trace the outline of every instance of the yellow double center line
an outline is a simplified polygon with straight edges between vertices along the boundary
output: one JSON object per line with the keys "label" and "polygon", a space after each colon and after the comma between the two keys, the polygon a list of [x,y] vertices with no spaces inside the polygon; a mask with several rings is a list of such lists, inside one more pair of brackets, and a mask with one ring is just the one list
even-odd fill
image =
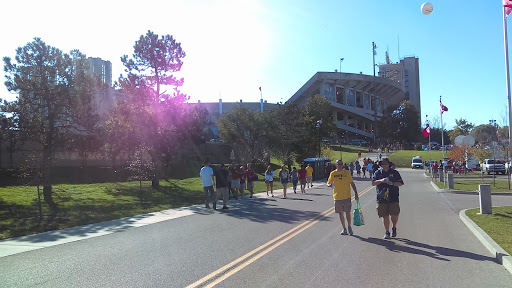
{"label": "yellow double center line", "polygon": [[[313,218],[306,221],[294,228],[284,233],[246,254],[228,264],[187,286],[187,288],[198,287],[207,284],[205,287],[213,287],[234,274],[268,253],[279,246],[320,221],[323,217],[327,217],[334,212],[334,206]],[[362,191],[358,196],[362,196],[374,187],[370,186]],[[235,266],[242,262],[244,263],[237,266]],[[247,258],[251,258],[245,262],[244,262]],[[353,196],[351,200],[355,200]],[[230,270],[226,273],[223,273],[228,270]]]}

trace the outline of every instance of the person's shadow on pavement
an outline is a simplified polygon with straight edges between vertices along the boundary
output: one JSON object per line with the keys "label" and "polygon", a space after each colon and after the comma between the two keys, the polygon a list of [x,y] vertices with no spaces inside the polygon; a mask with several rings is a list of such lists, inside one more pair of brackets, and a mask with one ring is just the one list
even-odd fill
{"label": "person's shadow on pavement", "polygon": [[[365,242],[385,247],[387,249],[392,252],[404,253],[408,253],[427,256],[442,261],[452,261],[442,256],[467,258],[479,261],[489,261],[496,262],[495,258],[481,255],[465,251],[449,248],[434,246],[402,238],[388,239],[383,239],[371,237],[366,238],[356,235],[352,236]],[[423,248],[425,249],[418,249]]]}

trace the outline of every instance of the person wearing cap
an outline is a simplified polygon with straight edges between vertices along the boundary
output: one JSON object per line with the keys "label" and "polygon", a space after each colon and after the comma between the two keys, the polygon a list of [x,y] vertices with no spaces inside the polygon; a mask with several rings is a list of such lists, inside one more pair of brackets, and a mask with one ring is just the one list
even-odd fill
{"label": "person wearing cap", "polygon": [[[359,199],[358,193],[352,177],[349,171],[344,168],[342,160],[336,160],[336,169],[330,173],[329,177],[327,181],[327,186],[332,187],[334,183],[333,194],[335,213],[339,213],[339,218],[343,228],[340,235],[346,235],[348,234],[353,235],[353,231],[351,225],[351,193],[350,186],[354,190],[355,196],[355,200]],[[345,224],[345,215],[347,220],[347,227]]]}
{"label": "person wearing cap", "polygon": [[[403,185],[404,183],[398,171],[390,167],[391,163],[388,158],[384,158],[379,164],[380,168],[373,175],[372,182],[372,186],[376,186],[377,198],[377,213],[379,217],[383,219],[383,223],[385,230],[384,240],[397,236],[397,229],[396,227],[400,213],[399,198],[399,187]],[[392,224],[392,231],[390,234],[390,221]]]}

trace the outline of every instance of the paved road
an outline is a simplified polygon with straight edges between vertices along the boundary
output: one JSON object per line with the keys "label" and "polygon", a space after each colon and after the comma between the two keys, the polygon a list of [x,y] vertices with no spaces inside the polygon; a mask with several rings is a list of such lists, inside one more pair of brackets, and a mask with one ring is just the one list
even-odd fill
{"label": "paved road", "polygon": [[[398,228],[398,239],[383,240],[383,228],[375,213],[375,191],[368,180],[358,178],[356,185],[360,193],[368,191],[360,197],[367,225],[354,228],[355,236],[341,236],[338,216],[332,213],[332,192],[323,184],[308,190],[306,194],[289,195],[289,199],[260,197],[232,202],[230,211],[224,212],[195,207],[191,215],[93,238],[17,254],[0,258],[0,287],[179,287],[207,285],[222,287],[467,287],[512,287],[512,277],[489,253],[459,219],[458,213],[462,208],[478,207],[478,196],[436,192],[421,170],[399,169],[406,183],[401,189],[402,213]],[[499,196],[492,199],[504,205],[512,205],[512,196]]]}

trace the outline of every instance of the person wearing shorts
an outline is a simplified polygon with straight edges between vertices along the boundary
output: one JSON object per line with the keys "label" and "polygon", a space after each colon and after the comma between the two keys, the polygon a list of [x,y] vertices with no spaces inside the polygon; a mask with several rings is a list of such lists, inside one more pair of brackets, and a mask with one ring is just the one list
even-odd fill
{"label": "person wearing shorts", "polygon": [[432,165],[432,175],[433,181],[437,181],[438,176],[439,178],[438,172],[439,166],[436,160]]}
{"label": "person wearing shorts", "polygon": [[283,187],[283,198],[286,199],[287,197],[286,192],[287,194],[287,186],[289,181],[290,175],[289,171],[287,170],[285,165],[282,165],[282,167],[280,171],[279,170],[279,175],[280,181]]}
{"label": "person wearing shorts", "polygon": [[200,177],[203,185],[204,195],[205,207],[209,209],[209,204],[210,200],[213,201],[213,209],[216,209],[216,197],[215,192],[213,187],[215,182],[213,169],[210,166],[210,162],[206,162],[204,166],[200,171]]}
{"label": "person wearing shorts", "polygon": [[307,172],[304,166],[305,165],[301,165],[301,169],[298,170],[298,178],[300,185],[301,193],[305,193],[306,182]]}
{"label": "person wearing shorts", "polygon": [[254,193],[254,183],[256,176],[257,178],[256,174],[252,168],[251,164],[249,162],[247,165],[247,169],[245,172],[247,179],[247,188],[250,192],[250,198],[252,198]]}
{"label": "person wearing shorts", "polygon": [[231,165],[229,169],[231,176],[231,189],[233,193],[233,196],[235,200],[238,200],[238,194],[240,190],[241,187],[240,182],[241,175],[237,165]]}
{"label": "person wearing shorts", "polygon": [[[333,190],[333,194],[335,213],[339,213],[339,218],[343,228],[340,235],[346,235],[348,234],[353,235],[353,231],[351,225],[351,193],[350,186],[354,190],[355,200],[358,200],[359,198],[357,190],[349,171],[345,170],[343,164],[342,160],[336,160],[336,170],[331,172],[327,181],[327,186],[331,188],[334,184]],[[347,220],[347,227],[345,224],[345,217]]]}
{"label": "person wearing shorts", "polygon": [[270,189],[272,197],[274,197],[273,190],[273,179],[275,176],[275,175],[274,171],[271,170],[271,166],[269,164],[265,173],[265,179],[267,196],[269,196],[269,189]]}
{"label": "person wearing shorts", "polygon": [[[372,186],[376,186],[377,196],[377,213],[379,217],[383,219],[383,223],[385,230],[384,239],[389,239],[390,237],[396,237],[397,233],[396,226],[400,212],[399,199],[399,187],[403,185],[404,183],[399,173],[390,167],[391,165],[388,158],[385,158],[378,163],[381,168],[376,171],[375,172],[372,179]],[[389,231],[390,219],[392,224],[392,232]]]}
{"label": "person wearing shorts", "polygon": [[307,188],[313,187],[312,181],[313,175],[313,169],[310,164],[309,163],[305,169],[307,172],[306,180],[307,184]]}
{"label": "person wearing shorts", "polygon": [[243,165],[239,167],[240,179],[240,187],[239,189],[241,198],[243,198],[244,194],[244,190],[246,189],[246,178],[247,178],[246,174],[246,170]]}
{"label": "person wearing shorts", "polygon": [[216,191],[217,199],[222,199],[223,201],[223,205],[222,209],[226,210],[227,208],[228,210],[227,203],[229,198],[228,185],[227,179],[228,179],[229,172],[227,168],[224,164],[222,164],[214,171],[215,177],[216,187]]}

